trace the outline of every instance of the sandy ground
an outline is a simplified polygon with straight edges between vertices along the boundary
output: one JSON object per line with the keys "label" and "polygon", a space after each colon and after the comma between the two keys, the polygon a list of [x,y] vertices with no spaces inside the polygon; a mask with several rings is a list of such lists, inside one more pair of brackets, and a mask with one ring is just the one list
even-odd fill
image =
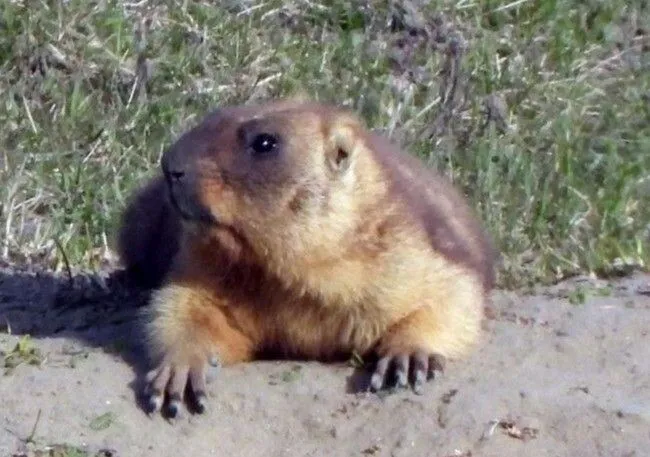
{"label": "sandy ground", "polygon": [[[23,334],[32,335],[24,352],[35,349],[43,356],[39,366],[24,362],[0,375],[0,456],[31,455],[176,456],[478,456],[650,456],[650,275],[638,274],[614,281],[598,282],[577,279],[527,294],[496,291],[487,314],[483,343],[467,361],[448,363],[445,373],[430,382],[419,397],[408,389],[379,395],[358,390],[368,377],[350,365],[330,365],[289,361],[256,363],[223,369],[210,385],[210,408],[203,416],[186,413],[173,424],[161,416],[147,417],[137,400],[138,374],[143,371],[137,314],[147,296],[126,291],[115,276],[86,282],[80,276],[73,281],[4,267],[0,271],[0,344],[6,365],[17,359],[12,351]],[[78,446],[78,450],[55,454],[52,444]]]}

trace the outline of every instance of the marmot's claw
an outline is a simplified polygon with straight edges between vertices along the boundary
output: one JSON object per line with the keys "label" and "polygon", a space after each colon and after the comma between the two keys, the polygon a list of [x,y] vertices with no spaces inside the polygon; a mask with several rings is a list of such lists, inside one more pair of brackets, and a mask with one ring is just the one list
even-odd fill
{"label": "marmot's claw", "polygon": [[213,379],[216,375],[218,365],[214,365],[211,359],[206,361],[210,366],[206,363],[191,366],[183,365],[173,365],[168,362],[164,362],[147,374],[145,393],[147,398],[148,413],[152,414],[162,410],[165,398],[167,395],[167,404],[166,411],[170,419],[177,419],[181,411],[181,406],[188,381],[193,394],[196,411],[202,414],[207,408],[206,370],[211,372]]}
{"label": "marmot's claw", "polygon": [[160,410],[162,406],[163,400],[163,396],[161,392],[155,391],[150,394],[148,399],[147,408],[147,414],[153,414]]}
{"label": "marmot's claw", "polygon": [[433,378],[435,371],[444,371],[444,358],[437,354],[428,354],[424,352],[418,352],[414,357],[414,376],[413,389],[416,394],[422,394],[421,390],[426,380]]}
{"label": "marmot's claw", "polygon": [[207,396],[205,392],[203,391],[195,391],[195,403],[196,410],[199,414],[203,414],[206,411],[207,407]]}
{"label": "marmot's claw", "polygon": [[377,363],[374,371],[371,378],[370,383],[370,387],[373,391],[377,391],[381,389],[384,383],[388,370],[389,364],[390,366],[391,357],[386,356],[380,358]]}
{"label": "marmot's claw", "polygon": [[[413,389],[416,394],[420,394],[422,387],[426,380],[433,378],[435,371],[444,371],[444,358],[437,354],[428,354],[421,351],[410,354],[402,354],[380,357],[371,378],[370,385],[371,390],[376,392],[380,390],[387,384],[387,380],[391,374],[394,376],[396,386],[403,388],[408,387],[409,371],[412,370],[413,378]],[[392,370],[388,369],[392,366]]]}
{"label": "marmot's claw", "polygon": [[167,409],[168,417],[171,419],[175,419],[179,417],[182,398],[180,394],[176,393],[169,394],[169,399]]}
{"label": "marmot's claw", "polygon": [[[205,368],[201,370],[194,370],[190,371],[190,382],[194,396],[194,400],[196,411],[200,414],[204,413],[207,408],[207,397],[206,393],[207,389],[206,384],[206,373]],[[217,368],[210,363],[210,366],[207,371],[212,372],[212,378],[216,377]]]}
{"label": "marmot's claw", "polygon": [[156,368],[148,372],[146,376],[146,381],[145,394],[147,397],[147,414],[153,414],[159,411],[162,407],[164,399],[164,393],[171,369],[169,365],[161,365]]}

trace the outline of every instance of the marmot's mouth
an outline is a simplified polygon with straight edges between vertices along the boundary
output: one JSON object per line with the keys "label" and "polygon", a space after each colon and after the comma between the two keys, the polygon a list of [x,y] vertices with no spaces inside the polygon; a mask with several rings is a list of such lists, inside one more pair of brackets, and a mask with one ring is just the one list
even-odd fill
{"label": "marmot's mouth", "polygon": [[180,192],[172,186],[171,187],[168,193],[172,205],[182,218],[187,221],[194,222],[198,222],[212,225],[217,223],[217,221],[210,211],[202,205],[194,198],[187,196],[185,192]]}

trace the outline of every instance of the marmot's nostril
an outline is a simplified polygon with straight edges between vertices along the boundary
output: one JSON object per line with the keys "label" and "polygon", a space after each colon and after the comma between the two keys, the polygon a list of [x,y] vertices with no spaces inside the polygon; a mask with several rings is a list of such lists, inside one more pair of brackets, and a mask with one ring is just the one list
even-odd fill
{"label": "marmot's nostril", "polygon": [[177,181],[183,178],[185,174],[184,171],[171,171],[170,174],[173,179]]}

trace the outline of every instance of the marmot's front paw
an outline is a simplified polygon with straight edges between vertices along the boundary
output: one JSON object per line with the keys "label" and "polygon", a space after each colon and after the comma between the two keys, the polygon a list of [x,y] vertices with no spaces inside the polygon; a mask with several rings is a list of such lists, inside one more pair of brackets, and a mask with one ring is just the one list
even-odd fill
{"label": "marmot's front paw", "polygon": [[409,371],[412,370],[412,383],[415,393],[419,394],[425,381],[432,378],[435,370],[443,371],[445,358],[435,353],[430,353],[420,350],[414,350],[395,353],[391,355],[380,355],[371,378],[370,387],[373,391],[378,391],[387,384],[387,380],[391,374],[395,377],[397,387],[407,387],[409,383]]}
{"label": "marmot's front paw", "polygon": [[195,357],[186,359],[166,355],[158,365],[146,375],[146,382],[145,393],[149,415],[162,409],[166,394],[168,402],[167,409],[170,418],[174,418],[178,415],[188,380],[194,397],[195,406],[198,413],[203,413],[207,407],[206,382],[210,380],[220,365],[219,358],[215,355],[204,357]]}

